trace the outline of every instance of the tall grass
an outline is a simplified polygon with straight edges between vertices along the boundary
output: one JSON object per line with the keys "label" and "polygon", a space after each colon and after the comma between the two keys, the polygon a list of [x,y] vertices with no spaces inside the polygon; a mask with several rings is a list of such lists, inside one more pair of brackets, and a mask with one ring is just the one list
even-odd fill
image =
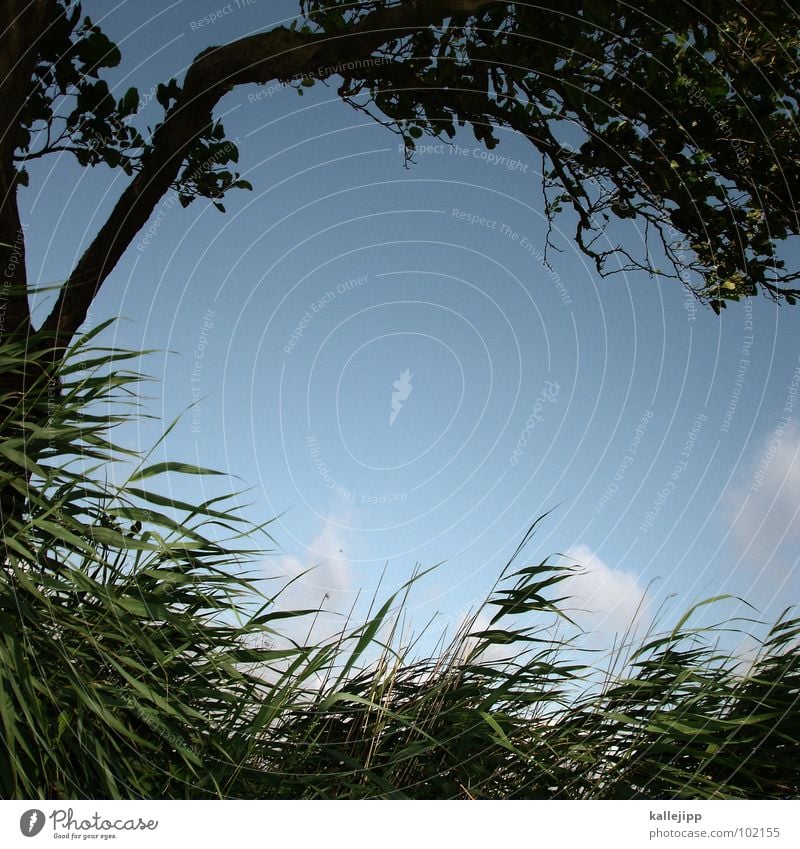
{"label": "tall grass", "polygon": [[[6,339],[0,347],[0,368],[13,374],[41,357],[40,378],[24,393],[1,396],[0,485],[25,507],[4,517],[3,565],[0,571],[0,794],[6,798],[666,798],[790,798],[799,792],[800,621],[786,612],[763,639],[758,656],[743,673],[740,659],[717,649],[720,628],[695,628],[689,615],[668,633],[651,634],[613,659],[614,674],[602,674],[597,661],[571,642],[564,595],[575,565],[524,562],[532,527],[488,598],[452,639],[427,658],[403,637],[400,625],[412,582],[381,602],[365,622],[330,639],[293,643],[280,632],[287,617],[313,616],[315,611],[283,611],[247,571],[269,540],[264,527],[251,526],[222,498],[195,504],[176,502],[157,485],[166,475],[211,473],[179,461],[150,463],[147,457],[114,444],[113,429],[132,417],[141,375],[125,368],[137,355],[96,347],[102,327],[77,342],[62,366],[48,376],[47,355]],[[124,476],[122,485],[109,484],[109,468]]]}

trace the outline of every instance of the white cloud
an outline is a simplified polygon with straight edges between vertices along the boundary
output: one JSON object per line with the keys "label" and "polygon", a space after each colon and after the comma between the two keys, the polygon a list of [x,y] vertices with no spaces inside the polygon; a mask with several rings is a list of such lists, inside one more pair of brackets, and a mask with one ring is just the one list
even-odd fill
{"label": "white cloud", "polygon": [[[645,587],[634,573],[620,569],[612,568],[594,554],[587,545],[575,545],[565,552],[566,563],[578,565],[581,571],[555,587],[548,595],[569,596],[568,600],[561,602],[559,606],[586,633],[577,643],[586,647],[587,640],[591,640],[592,648],[611,649],[617,635],[622,636],[634,622],[646,626],[650,624],[647,614],[649,607],[645,594]],[[489,647],[483,658],[496,661],[509,658],[517,654],[519,647],[499,645]],[[574,629],[560,620],[547,625],[547,631],[553,639],[563,639],[574,633]],[[471,633],[488,628],[493,610],[482,610],[471,625]],[[475,613],[462,610],[458,616],[451,618],[457,632]],[[515,627],[535,624],[535,617],[522,617],[519,622],[513,623]],[[511,624],[506,619],[496,627]],[[474,641],[468,641],[468,646],[474,645]]]}
{"label": "white cloud", "polygon": [[731,528],[730,540],[733,545],[737,564],[746,565],[752,579],[768,576],[770,585],[776,594],[780,594],[781,586],[792,574],[796,565],[797,544],[800,540],[800,427],[796,421],[789,420],[778,427],[759,445],[746,476],[726,492],[723,501],[723,513]]}
{"label": "white cloud", "polygon": [[274,577],[267,590],[271,596],[285,585],[292,582],[278,597],[275,607],[283,611],[305,609],[322,609],[321,614],[294,619],[279,620],[274,627],[283,635],[296,641],[305,642],[313,625],[311,639],[315,641],[324,640],[340,632],[356,597],[352,565],[343,554],[346,548],[339,526],[329,520],[313,541],[306,547],[303,556],[285,555],[271,558],[266,567],[267,576]]}
{"label": "white cloud", "polygon": [[601,633],[606,637],[612,637],[616,634],[622,635],[635,620],[641,620],[649,605],[645,597],[645,589],[638,576],[631,572],[611,567],[594,554],[588,546],[582,544],[571,547],[566,553],[566,557],[581,567],[581,571],[558,586],[564,589],[562,595],[570,595],[569,601],[562,603],[568,607],[568,613],[586,632]]}

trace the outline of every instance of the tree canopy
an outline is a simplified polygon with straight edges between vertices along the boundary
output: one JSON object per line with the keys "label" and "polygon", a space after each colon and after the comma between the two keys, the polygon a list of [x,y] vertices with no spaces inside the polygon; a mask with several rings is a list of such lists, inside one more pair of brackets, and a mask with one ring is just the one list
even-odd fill
{"label": "tree canopy", "polygon": [[[81,326],[94,296],[165,194],[174,189],[183,205],[206,197],[224,212],[223,197],[232,190],[251,187],[236,171],[238,151],[214,113],[219,100],[236,86],[279,80],[302,90],[318,81],[337,84],[339,97],[403,137],[408,163],[413,163],[416,141],[429,134],[449,141],[463,125],[490,149],[499,144],[501,127],[524,135],[542,159],[543,185],[528,188],[543,193],[548,221],[564,215],[578,246],[604,275],[635,268],[678,281],[718,312],[727,302],[760,293],[793,304],[800,293],[793,285],[800,275],[781,257],[780,244],[798,233],[800,68],[800,29],[797,15],[782,0],[758,0],[721,4],[707,0],[622,3],[614,0],[576,0],[535,6],[489,0],[303,1],[295,22],[202,51],[182,79],[164,80],[154,93],[164,115],[151,132],[135,126],[141,97],[136,88],[112,92],[103,73],[123,61],[119,48],[70,0],[9,0],[1,13],[4,47],[0,70],[0,181],[2,262],[6,270],[4,328],[31,333],[17,192],[28,183],[27,163],[51,154],[70,153],[84,166],[104,165],[124,171],[131,181],[60,290],[55,306],[40,328],[63,347]],[[620,242],[614,221],[628,219],[640,227],[639,245]]]}

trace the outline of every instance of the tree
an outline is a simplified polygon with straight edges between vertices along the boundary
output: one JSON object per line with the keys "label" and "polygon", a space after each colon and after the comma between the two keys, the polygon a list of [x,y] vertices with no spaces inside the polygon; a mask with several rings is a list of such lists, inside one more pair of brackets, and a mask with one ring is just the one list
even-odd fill
{"label": "tree", "polygon": [[[761,293],[792,305],[800,293],[792,284],[800,275],[778,256],[780,243],[799,232],[800,142],[795,126],[800,108],[800,32],[797,15],[781,0],[750,0],[722,5],[711,0],[621,3],[614,0],[568,0],[546,6],[479,0],[324,0],[303,0],[296,24],[209,48],[196,57],[182,80],[166,80],[156,91],[164,116],[147,138],[131,122],[139,108],[139,92],[112,93],[102,73],[122,60],[118,49],[72,0],[7,0],[0,16],[4,47],[0,70],[0,262],[4,269],[0,332],[12,332],[51,347],[56,360],[84,321],[93,299],[165,193],[175,188],[184,207],[200,196],[220,207],[229,190],[250,187],[234,170],[239,152],[213,114],[219,101],[236,86],[279,80],[303,87],[335,79],[341,99],[401,135],[411,163],[417,140],[427,134],[453,139],[457,126],[467,125],[488,149],[498,145],[497,127],[524,134],[542,158],[546,217],[571,216],[576,243],[603,275],[634,268],[678,280],[718,312],[729,301]],[[39,328],[32,327],[25,274],[25,242],[16,197],[28,181],[27,163],[58,152],[72,153],[81,165],[122,169],[131,181],[60,290],[54,309]],[[614,219],[631,219],[643,228],[642,255],[621,244],[600,245]],[[2,378],[5,391],[24,391],[25,374]]]}

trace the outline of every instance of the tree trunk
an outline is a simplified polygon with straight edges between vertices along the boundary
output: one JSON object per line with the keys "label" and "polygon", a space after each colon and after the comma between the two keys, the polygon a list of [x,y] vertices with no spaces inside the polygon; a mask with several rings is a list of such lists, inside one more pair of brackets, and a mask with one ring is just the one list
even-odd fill
{"label": "tree trunk", "polygon": [[[0,56],[0,344],[9,351],[18,344],[18,352],[26,352],[40,342],[32,332],[25,258],[25,234],[17,203],[17,171],[14,160],[20,114],[30,94],[37,55],[36,44],[46,24],[52,4],[51,0],[4,0],[0,16],[0,30],[3,34],[3,47]],[[38,357],[34,364],[26,356],[18,366],[5,366],[0,373],[0,420],[3,440],[22,436],[21,421],[42,419],[42,409],[25,410],[25,400],[29,387],[42,375]],[[5,555],[5,535],[11,521],[20,519],[24,512],[24,496],[9,485],[9,478],[25,479],[24,471],[4,456],[0,460],[0,530],[3,544],[0,554]]]}

